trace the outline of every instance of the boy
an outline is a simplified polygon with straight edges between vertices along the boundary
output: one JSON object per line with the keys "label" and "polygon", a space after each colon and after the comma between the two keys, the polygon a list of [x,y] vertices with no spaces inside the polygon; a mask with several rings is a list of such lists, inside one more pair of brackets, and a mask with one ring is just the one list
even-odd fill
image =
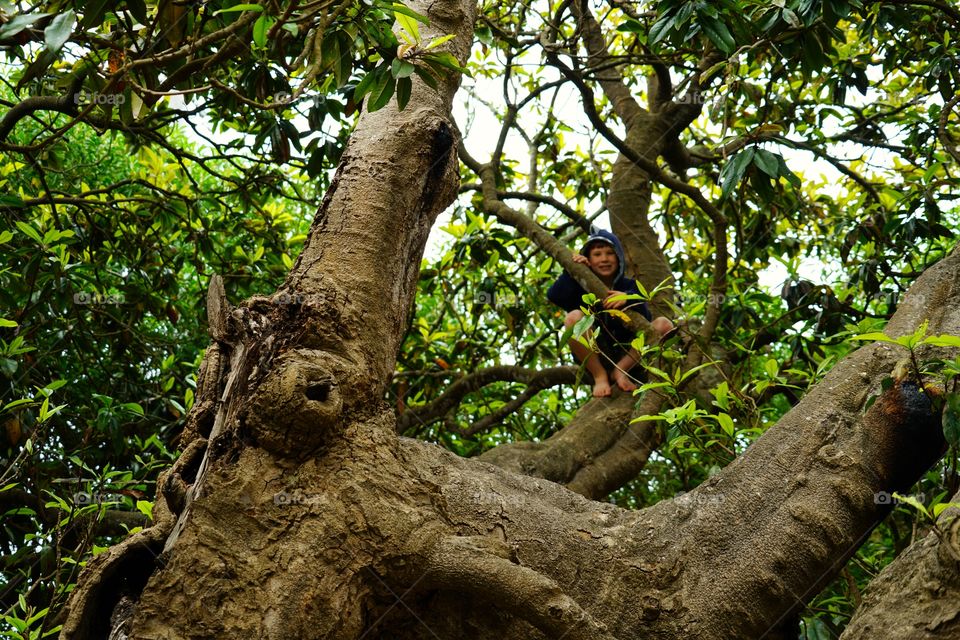
{"label": "boy", "polygon": [[[635,336],[621,321],[608,314],[598,313],[596,323],[599,329],[596,341],[601,353],[595,353],[574,338],[569,343],[575,358],[582,363],[594,378],[593,397],[611,396],[610,377],[622,391],[632,391],[638,388],[627,373],[637,364],[640,355],[629,345]],[[614,295],[639,293],[636,282],[624,276],[624,254],[616,235],[601,229],[594,229],[574,261],[588,266],[607,287],[609,291],[602,303],[604,309],[621,309],[628,304],[651,322],[658,334],[663,335],[674,327],[665,316],[653,320],[646,303],[624,300],[610,300]],[[565,327],[572,327],[585,315],[580,309],[585,290],[565,271],[550,288],[547,294],[549,300],[567,312],[564,322]],[[608,373],[607,366],[612,366],[612,373]]]}

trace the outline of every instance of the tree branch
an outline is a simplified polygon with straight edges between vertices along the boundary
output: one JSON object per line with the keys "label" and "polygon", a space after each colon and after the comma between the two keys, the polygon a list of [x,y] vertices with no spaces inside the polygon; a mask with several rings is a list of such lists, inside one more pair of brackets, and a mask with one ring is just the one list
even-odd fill
{"label": "tree branch", "polygon": [[[456,408],[467,394],[476,392],[486,385],[497,382],[514,382],[527,384],[529,388],[536,389],[535,393],[543,389],[560,384],[571,384],[576,381],[578,368],[574,366],[562,366],[539,370],[515,366],[494,366],[473,372],[455,381],[437,398],[429,404],[422,407],[408,409],[398,417],[398,430],[402,433],[412,426],[419,424],[428,424],[440,419]],[[466,433],[471,435],[487,427],[482,427],[473,432],[472,427]]]}
{"label": "tree branch", "polygon": [[22,119],[38,111],[51,111],[73,116],[78,114],[78,99],[82,84],[86,76],[82,73],[78,73],[74,77],[66,93],[61,96],[35,96],[24,99],[9,110],[0,121],[0,142],[4,141],[17,123]]}
{"label": "tree branch", "polygon": [[484,536],[443,537],[426,565],[425,586],[464,592],[486,600],[528,622],[550,638],[567,638],[571,640],[616,640],[552,579],[530,568],[511,560],[512,550],[508,545]]}
{"label": "tree branch", "polygon": [[[628,128],[637,117],[646,112],[639,104],[624,83],[619,68],[612,68],[609,73],[597,76],[603,90],[610,100],[615,112]],[[599,25],[590,11],[586,0],[574,0],[571,4],[583,37],[583,41],[588,51],[588,64],[593,68],[605,65],[610,57]]]}
{"label": "tree branch", "polygon": [[[549,196],[531,192],[507,191],[497,191],[498,198],[505,199],[517,199],[537,203],[546,204],[554,208],[562,213],[566,216],[585,232],[589,232],[591,225],[590,220],[585,216],[571,207]],[[473,191],[482,191],[482,185],[478,183],[469,183],[460,185],[460,192]]]}

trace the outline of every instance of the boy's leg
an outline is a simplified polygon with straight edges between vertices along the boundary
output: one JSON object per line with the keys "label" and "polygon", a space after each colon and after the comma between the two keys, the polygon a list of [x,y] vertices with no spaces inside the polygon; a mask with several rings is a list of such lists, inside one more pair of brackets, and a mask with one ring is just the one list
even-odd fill
{"label": "boy's leg", "polygon": [[639,353],[631,347],[626,353],[616,364],[612,374],[613,380],[622,391],[633,391],[637,389],[637,386],[628,374],[631,369],[639,362]]}
{"label": "boy's leg", "polygon": [[[592,376],[594,381],[593,396],[598,397],[611,396],[611,389],[609,379],[606,371],[598,355],[574,338],[571,338],[569,342],[570,347],[576,359],[583,364]],[[568,313],[564,321],[564,327],[573,327],[585,315],[581,311],[575,310]]]}

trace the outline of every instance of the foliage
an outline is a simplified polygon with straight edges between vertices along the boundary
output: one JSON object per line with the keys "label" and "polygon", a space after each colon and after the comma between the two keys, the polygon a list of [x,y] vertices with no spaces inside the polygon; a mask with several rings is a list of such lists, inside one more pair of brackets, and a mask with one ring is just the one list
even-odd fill
{"label": "foliage", "polygon": [[[231,300],[273,289],[293,262],[312,210],[360,112],[409,101],[413,77],[425,81],[454,67],[441,39],[422,41],[422,18],[401,5],[381,1],[253,4],[136,1],[0,5],[0,45],[6,54],[0,165],[0,357],[4,568],[0,605],[9,634],[49,633],[79,564],[137,520],[115,515],[149,512],[157,470],[172,456],[206,338],[203,315],[204,289],[211,273],[224,274]],[[716,219],[687,196],[654,180],[649,215],[666,248],[679,333],[659,344],[640,343],[646,377],[641,393],[665,393],[670,402],[654,420],[666,441],[635,480],[608,498],[633,509],[687,492],[735,458],[863,338],[876,339],[915,276],[950,250],[958,223],[954,97],[960,89],[958,15],[933,6],[839,0],[685,2],[662,0],[643,13],[622,2],[594,6],[615,69],[640,103],[649,104],[647,77],[669,78],[675,100],[700,110],[674,137],[689,155],[669,168],[703,194],[729,222],[718,237]],[[494,165],[497,192],[571,249],[578,249],[589,222],[604,213],[618,147],[583,111],[588,98],[616,136],[625,129],[587,56],[569,3],[486,2],[477,25],[463,127],[467,152]],[[440,226],[421,268],[418,296],[389,397],[399,414],[431,404],[457,379],[499,364],[541,370],[569,360],[560,313],[544,297],[561,268],[536,242],[486,211],[479,172],[464,166],[462,197]],[[471,392],[442,419],[413,423],[405,435],[429,439],[469,457],[506,442],[545,439],[566,425],[589,395],[583,386],[556,386],[525,396],[522,383],[504,379]],[[898,508],[803,615],[806,637],[837,638],[870,577],[931,526],[929,517],[958,487],[955,450],[914,488],[923,508]],[[701,368],[693,372],[684,361],[712,307],[720,314]],[[720,241],[730,246],[723,293],[714,291],[714,258]],[[940,362],[936,372],[955,388],[960,362]],[[471,133],[471,121],[504,126],[501,144],[485,130]],[[960,407],[947,401],[947,431],[960,432]],[[472,432],[521,397],[522,406]],[[78,96],[73,105],[30,100]],[[25,103],[31,118],[9,116]]]}
{"label": "foliage", "polygon": [[[177,433],[193,400],[195,373],[207,341],[203,311],[206,284],[213,273],[224,273],[231,300],[272,290],[286,272],[304,237],[308,211],[298,200],[279,201],[270,191],[251,184],[242,192],[212,174],[192,175],[165,150],[131,146],[119,133],[99,137],[89,130],[75,128],[49,148],[61,163],[38,168],[8,155],[0,157],[0,183],[6,195],[0,210],[0,239],[4,247],[0,269],[0,382],[0,420],[3,424],[0,504],[5,512],[2,533],[4,577],[0,590],[7,623],[16,628],[33,616],[29,631],[51,632],[54,620],[38,614],[50,607],[56,611],[93,545],[103,545],[139,525],[131,513],[149,513],[157,473],[172,460]],[[241,168],[213,159],[210,169],[240,181]],[[17,130],[16,142],[37,134],[37,126]],[[176,143],[201,155],[207,151],[182,138]]]}

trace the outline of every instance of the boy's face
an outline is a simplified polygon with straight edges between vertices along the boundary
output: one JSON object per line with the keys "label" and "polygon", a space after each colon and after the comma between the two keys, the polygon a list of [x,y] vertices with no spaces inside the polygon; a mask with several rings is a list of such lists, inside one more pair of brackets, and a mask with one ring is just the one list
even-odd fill
{"label": "boy's face", "polygon": [[587,253],[588,264],[593,272],[603,280],[608,280],[614,278],[618,271],[618,258],[616,252],[610,245],[603,243],[596,243],[589,247]]}

